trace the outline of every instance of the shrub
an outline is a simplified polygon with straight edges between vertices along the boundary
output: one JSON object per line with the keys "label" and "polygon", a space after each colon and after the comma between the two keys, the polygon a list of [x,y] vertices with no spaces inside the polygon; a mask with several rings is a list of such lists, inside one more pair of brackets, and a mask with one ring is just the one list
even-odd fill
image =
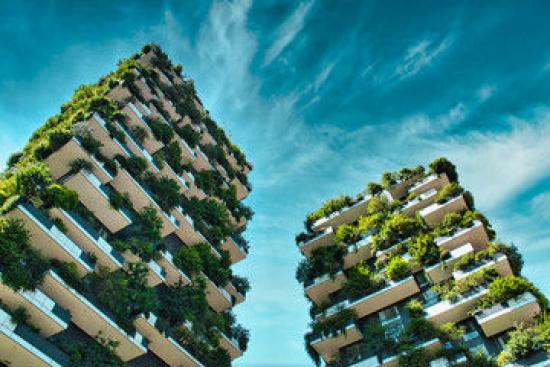
{"label": "shrub", "polygon": [[142,145],[143,144],[145,139],[148,137],[148,133],[144,128],[140,126],[135,125],[130,128],[132,135],[138,143]]}
{"label": "shrub", "polygon": [[508,333],[509,340],[506,343],[505,349],[509,354],[512,360],[513,361],[527,356],[536,349],[537,345],[535,336],[532,329],[528,329],[522,326],[523,325],[518,325],[515,330]]}
{"label": "shrub", "polygon": [[411,243],[409,246],[409,252],[411,255],[414,263],[418,265],[431,265],[437,262],[440,258],[440,252],[438,247],[435,243],[432,236],[428,234],[419,234]]}
{"label": "shrub", "polygon": [[451,182],[458,182],[458,176],[455,165],[445,158],[441,157],[436,159],[429,164],[430,171],[437,174],[446,174],[448,178]]}
{"label": "shrub", "polygon": [[345,309],[332,316],[329,318],[325,319],[315,322],[312,326],[312,331],[317,334],[320,334],[326,337],[328,336],[335,335],[338,333],[344,331],[349,322],[354,320],[358,317],[354,309]]}
{"label": "shrub", "polygon": [[25,290],[34,290],[41,282],[45,272],[49,269],[49,264],[48,260],[30,246],[30,237],[29,233],[25,228],[22,221],[16,219],[5,217],[0,217],[0,268],[2,272],[2,281],[14,290],[24,289]]}
{"label": "shrub", "polygon": [[153,174],[147,174],[144,179],[146,183],[151,191],[154,199],[158,204],[164,211],[169,211],[175,207],[180,205],[181,201],[181,196],[179,192],[180,188],[177,182],[165,176],[163,176],[157,179]]}
{"label": "shrub", "polygon": [[191,147],[195,147],[199,142],[201,137],[200,133],[194,130],[191,126],[187,124],[182,127],[177,127],[175,128],[176,132],[180,137],[184,139],[187,144]]}
{"label": "shrub", "polygon": [[406,305],[405,307],[410,313],[412,317],[417,317],[422,315],[424,308],[423,304],[420,300],[416,299],[411,299]]}
{"label": "shrub", "polygon": [[42,199],[46,208],[50,208],[54,207],[59,208],[66,210],[72,210],[78,205],[79,201],[78,194],[74,191],[65,187],[65,186],[57,184],[53,184],[48,186],[42,194]]}
{"label": "shrub", "polygon": [[250,289],[250,284],[247,278],[238,276],[237,275],[233,275],[231,281],[234,286],[237,290],[240,293],[245,296],[248,292]]}
{"label": "shrub", "polygon": [[399,363],[399,367],[429,367],[430,361],[430,356],[424,349],[421,348],[417,349],[413,349],[405,352],[400,356]]}
{"label": "shrub", "polygon": [[382,185],[378,184],[379,183],[369,182],[367,186],[367,190],[366,190],[369,195],[373,195],[374,196],[379,194],[382,193],[383,189],[384,189]]}
{"label": "shrub", "polygon": [[400,214],[396,214],[384,222],[380,231],[373,239],[373,245],[379,250],[384,250],[399,242],[404,240],[407,238],[412,236],[422,229],[422,224],[415,218],[410,218]]}
{"label": "shrub", "polygon": [[52,180],[49,170],[43,163],[33,163],[17,169],[14,175],[16,186],[16,192],[23,197],[28,198],[34,197],[40,194],[45,188],[51,184]]}
{"label": "shrub", "polygon": [[440,204],[444,203],[450,199],[459,195],[463,193],[464,189],[458,184],[456,182],[452,182],[452,183],[446,185],[439,191],[437,193],[435,197],[435,201]]}
{"label": "shrub", "polygon": [[410,273],[411,269],[409,263],[400,256],[393,256],[388,262],[384,270],[384,274],[390,279],[396,281],[394,280],[399,280],[403,278]]}
{"label": "shrub", "polygon": [[344,293],[349,297],[353,299],[373,292],[382,288],[385,284],[384,278],[377,274],[373,273],[368,266],[362,263],[359,263],[349,270],[347,279],[342,288]]}
{"label": "shrub", "polygon": [[532,293],[539,301],[543,309],[547,309],[548,302],[545,296],[531,283],[525,278],[512,275],[506,275],[508,276],[496,278],[488,287],[488,293],[479,300],[475,308],[479,310],[485,309],[499,303],[503,303],[516,298],[527,292]]}
{"label": "shrub", "polygon": [[111,310],[116,320],[125,330],[130,331],[134,330],[132,322],[139,314],[153,312],[158,308],[158,300],[156,296],[155,290],[147,285],[147,281],[148,267],[143,263],[128,263],[128,269],[120,269],[110,272],[105,268],[100,268],[97,273],[93,273],[92,280],[92,285],[101,303]]}
{"label": "shrub", "polygon": [[72,160],[69,165],[70,165],[70,173],[77,173],[81,171],[81,170],[92,171],[93,167],[92,163],[85,159],[81,158],[77,158],[77,159]]}
{"label": "shrub", "polygon": [[178,143],[174,141],[165,146],[164,155],[165,160],[168,164],[173,169],[176,174],[180,175],[183,171],[183,166],[181,161],[182,151]]}
{"label": "shrub", "polygon": [[52,265],[58,275],[70,286],[76,290],[82,292],[86,290],[86,286],[84,282],[82,282],[78,273],[76,264],[72,262],[68,262],[60,261],[56,259],[51,259]]}
{"label": "shrub", "polygon": [[312,213],[308,214],[306,222],[306,227],[310,228],[309,227],[317,220],[327,216],[332,213],[342,209],[349,206],[353,204],[353,199],[348,196],[341,196],[336,198],[328,200],[322,205],[320,209]]}
{"label": "shrub", "polygon": [[342,269],[344,256],[347,252],[344,246],[338,245],[331,245],[329,246],[323,246],[312,251],[312,255],[310,259],[310,263],[313,270],[313,276],[317,277],[328,273],[332,276]]}
{"label": "shrub", "polygon": [[356,242],[360,237],[359,229],[355,225],[343,224],[337,228],[335,236],[335,242],[338,244],[350,244]]}
{"label": "shrub", "polygon": [[155,208],[151,206],[148,206],[143,208],[138,214],[143,233],[147,237],[153,241],[159,241],[161,238],[162,220],[158,216],[157,212]]}
{"label": "shrub", "polygon": [[12,168],[20,161],[23,156],[23,153],[21,152],[14,152],[16,153],[12,153],[8,158],[6,164],[8,168]]}
{"label": "shrub", "polygon": [[459,296],[478,286],[490,282],[499,276],[494,267],[488,267],[477,271],[474,273],[457,281],[451,280],[445,283],[437,284],[432,287],[432,290],[436,292],[443,299],[453,302],[457,300]]}
{"label": "shrub", "polygon": [[125,208],[128,209],[132,209],[132,202],[127,192],[122,193],[122,194],[115,190],[112,190],[109,199],[110,205],[112,208],[117,210]]}
{"label": "shrub", "polygon": [[152,131],[154,136],[165,144],[167,144],[173,139],[174,135],[174,131],[171,126],[163,122],[156,118],[145,117],[146,120]]}
{"label": "shrub", "polygon": [[140,157],[136,156],[133,156],[121,162],[122,166],[133,176],[137,178],[140,178],[143,173],[147,170],[148,166],[147,161],[144,159]]}

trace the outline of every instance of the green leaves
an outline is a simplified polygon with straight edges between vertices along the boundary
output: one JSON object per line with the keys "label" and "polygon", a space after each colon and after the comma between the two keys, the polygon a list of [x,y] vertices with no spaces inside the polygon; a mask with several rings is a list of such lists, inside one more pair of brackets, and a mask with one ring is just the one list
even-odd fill
{"label": "green leaves", "polygon": [[446,174],[448,179],[452,182],[458,182],[458,175],[456,171],[456,167],[450,161],[443,157],[441,157],[436,159],[429,164],[430,171],[436,174]]}

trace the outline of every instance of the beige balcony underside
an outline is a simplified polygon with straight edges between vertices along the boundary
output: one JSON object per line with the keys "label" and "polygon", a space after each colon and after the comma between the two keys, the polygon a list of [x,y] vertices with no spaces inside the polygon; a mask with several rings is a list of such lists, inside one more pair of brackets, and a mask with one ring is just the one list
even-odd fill
{"label": "beige balcony underside", "polygon": [[335,235],[335,231],[328,230],[328,232],[322,234],[315,238],[308,241],[300,247],[301,252],[307,257],[309,258],[312,256],[312,252],[317,249],[321,247],[328,246],[334,244]]}
{"label": "beige balcony underside", "polygon": [[328,301],[329,301],[329,295],[334,292],[340,289],[347,279],[347,278],[343,272],[341,272],[335,275],[334,279],[328,278],[321,282],[308,287],[305,290],[306,295],[316,304],[319,305]]}
{"label": "beige balcony underside", "polygon": [[407,194],[408,187],[415,182],[419,180],[420,176],[421,175],[416,176],[409,179],[398,183],[389,188],[388,190],[392,197],[392,198],[396,199],[400,199],[401,198]]}
{"label": "beige balcony underside", "polygon": [[343,264],[344,269],[348,269],[355,265],[361,261],[367,260],[371,258],[374,254],[374,253],[369,243],[356,249],[351,246],[349,251],[344,257],[344,266]]}
{"label": "beige balcony underside", "polygon": [[241,250],[240,248],[234,241],[231,237],[229,237],[225,239],[225,240],[221,245],[222,249],[229,252],[231,263],[234,264],[242,260],[246,257],[246,253]]}
{"label": "beige balcony underside", "polygon": [[420,212],[421,215],[429,226],[433,227],[441,222],[445,215],[449,213],[458,213],[468,209],[468,206],[467,206],[463,196],[459,196],[459,197],[452,199],[447,202],[443,204],[432,204],[434,205],[433,209],[431,206],[424,209]]}
{"label": "beige balcony underside", "polygon": [[115,353],[124,361],[128,361],[141,355],[145,354],[146,350],[139,347],[129,339],[125,333],[106,320],[103,316],[94,311],[81,297],[78,293],[64,283],[58,276],[50,271],[45,277],[41,289],[53,299],[61,306],[70,311],[72,317],[72,321],[89,335],[95,336],[101,332],[102,336],[119,343]]}
{"label": "beige balcony underside", "polygon": [[318,340],[311,344],[311,345],[321,356],[326,363],[330,362],[337,353],[339,349],[345,346],[353,343],[362,339],[363,335],[357,326],[353,324],[344,331],[332,337],[330,336],[326,338]]}
{"label": "beige balcony underside", "polygon": [[220,341],[220,346],[228,352],[232,360],[239,358],[243,355],[242,351],[235,345],[225,336],[222,334],[219,339]]}
{"label": "beige balcony underside", "polygon": [[479,222],[472,227],[465,230],[459,230],[459,232],[453,236],[441,242],[436,243],[442,250],[451,251],[459,247],[465,243],[469,243],[472,245],[476,252],[485,249],[489,241],[485,228],[481,222]]}
{"label": "beige balcony underside", "polygon": [[219,313],[231,307],[232,305],[230,300],[226,298],[220,289],[210,280],[205,276],[206,284],[206,294],[208,303],[212,309]]}
{"label": "beige balcony underside", "polygon": [[101,150],[102,154],[111,159],[117,155],[121,155],[127,157],[129,156],[124,149],[112,138],[110,136],[107,130],[92,116],[87,122],[87,126],[89,127],[92,137],[99,141],[102,145]]}
{"label": "beige balcony underside", "polygon": [[143,147],[151,154],[153,154],[164,146],[162,142],[158,141],[154,136],[150,128],[127,106],[122,108],[122,112],[128,117],[127,122],[128,126],[128,130],[132,131],[132,128],[139,127],[143,129],[147,132],[147,135],[143,141]]}
{"label": "beige balcony underside", "polygon": [[314,231],[319,231],[331,226],[335,228],[343,224],[353,222],[366,213],[366,209],[370,200],[370,197],[367,197],[350,207],[342,209],[339,213],[333,216],[326,218],[322,218],[315,222],[312,227]]}
{"label": "beige balcony underside", "polygon": [[79,198],[83,205],[93,213],[102,223],[106,227],[113,233],[115,233],[132,223],[121,213],[117,210],[111,207],[109,200],[84,176],[82,172],[80,172],[67,179],[64,183],[64,185],[78,193]]}
{"label": "beige balcony underside", "polygon": [[435,178],[430,180],[427,182],[416,187],[410,189],[410,193],[411,191],[417,195],[419,195],[432,189],[434,189],[438,190],[451,182],[447,178],[446,174],[441,174]]}
{"label": "beige balcony underside", "polygon": [[23,340],[19,336],[1,326],[0,327],[0,355],[2,356],[2,360],[8,362],[8,366],[19,367],[25,367],[29,366],[36,367],[60,367],[60,365],[56,363],[47,356],[45,360],[19,343]]}
{"label": "beige balcony underside", "polygon": [[517,308],[508,308],[494,316],[483,319],[478,319],[478,322],[486,336],[490,337],[497,334],[514,327],[514,325],[532,321],[537,316],[541,313],[541,309],[536,298],[531,301]]}

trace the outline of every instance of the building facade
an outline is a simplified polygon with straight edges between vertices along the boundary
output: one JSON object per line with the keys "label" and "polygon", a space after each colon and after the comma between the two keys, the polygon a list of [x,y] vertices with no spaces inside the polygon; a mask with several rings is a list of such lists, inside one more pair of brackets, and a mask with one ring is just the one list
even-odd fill
{"label": "building facade", "polygon": [[550,318],[546,316],[548,301],[536,287],[521,275],[522,259],[516,248],[496,240],[496,234],[486,217],[475,209],[472,195],[459,185],[455,166],[443,157],[432,162],[427,171],[422,166],[383,174],[381,183],[369,183],[365,191],[356,197],[342,196],[325,202],[320,209],[308,215],[305,223],[306,231],[297,236],[296,241],[300,251],[305,257],[297,269],[297,279],[304,284],[305,296],[310,301],[311,331],[305,335],[306,348],[315,363],[335,367],[382,367],[509,366],[550,366]]}
{"label": "building facade", "polygon": [[242,234],[253,213],[242,201],[252,191],[247,176],[253,166],[210,117],[198,98],[192,81],[181,76],[181,66],[173,64],[157,45],[146,45],[141,52],[119,63],[117,70],[103,77],[97,84],[80,86],[70,101],[34,133],[22,152],[11,155],[0,181],[0,269],[2,281],[0,285],[0,366],[228,366],[246,350],[249,332],[236,322],[231,307],[243,302],[249,287],[247,280],[233,273],[231,265],[246,258],[249,246]]}

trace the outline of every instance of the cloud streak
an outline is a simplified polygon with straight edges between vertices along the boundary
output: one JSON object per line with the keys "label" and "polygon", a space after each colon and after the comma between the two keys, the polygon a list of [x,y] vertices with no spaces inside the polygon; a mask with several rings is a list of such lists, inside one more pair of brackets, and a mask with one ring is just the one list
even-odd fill
{"label": "cloud streak", "polygon": [[424,69],[430,66],[437,58],[441,56],[451,47],[454,42],[454,35],[450,34],[438,43],[435,39],[424,39],[409,47],[401,62],[395,67],[395,75],[402,80],[413,77]]}

